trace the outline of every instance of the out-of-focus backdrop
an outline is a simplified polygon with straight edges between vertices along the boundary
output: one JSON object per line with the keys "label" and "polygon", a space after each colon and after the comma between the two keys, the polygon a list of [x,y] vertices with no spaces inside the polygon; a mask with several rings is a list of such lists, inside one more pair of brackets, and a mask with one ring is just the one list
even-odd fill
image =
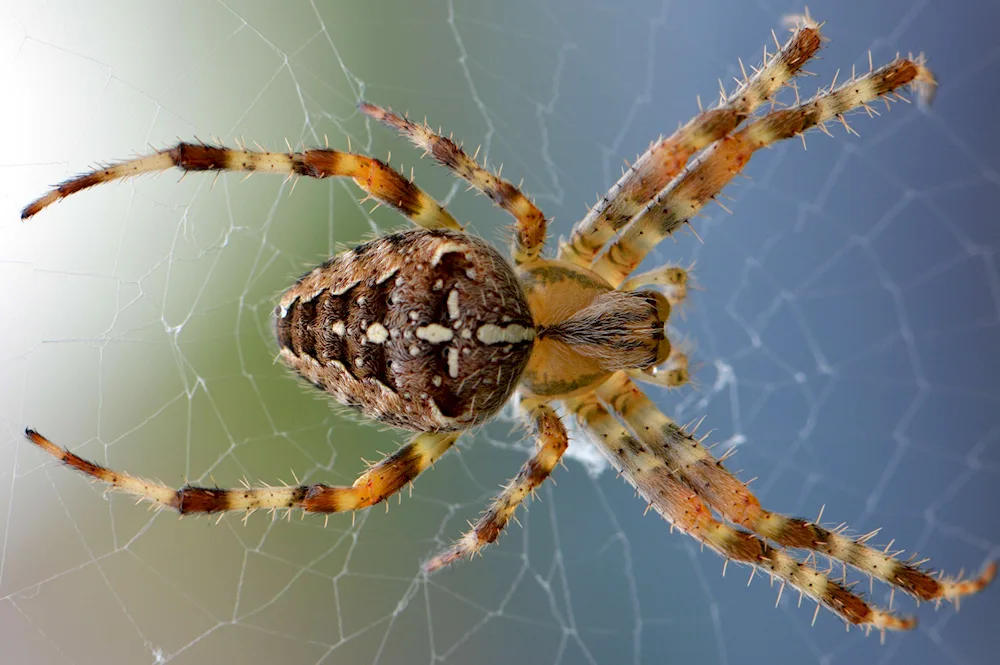
{"label": "out-of-focus backdrop", "polygon": [[[284,141],[386,154],[481,235],[503,243],[509,220],[383,128],[371,126],[355,109],[361,97],[440,124],[530,193],[563,235],[636,153],[708,102],[770,43],[773,28],[784,41],[783,16],[803,9],[790,2],[487,2],[53,2],[12,2],[0,11],[0,468],[0,661],[12,663],[726,663],[988,663],[1000,649],[1000,588],[939,611],[896,594],[894,606],[922,621],[913,634],[865,637],[823,610],[811,628],[812,606],[787,590],[775,610],[776,588],[722,562],[644,511],[622,480],[573,458],[507,536],[482,558],[426,579],[419,562],[460,534],[491,494],[521,465],[528,445],[507,419],[466,438],[401,500],[360,515],[272,522],[266,515],[211,521],[150,512],[61,468],[21,438],[26,425],[96,461],[166,481],[236,485],[240,480],[345,482],[403,438],[339,415],[276,362],[270,318],[276,295],[302,272],[345,245],[402,224],[390,209],[369,212],[351,183],[301,181],[292,193],[281,177],[191,175],[179,183],[177,172],[87,191],[22,224],[17,212],[48,186],[95,164],[195,137],[284,148]],[[733,217],[713,206],[695,228],[658,248],[656,261],[695,262],[699,285],[674,327],[692,350],[697,385],[674,392],[650,390],[665,411],[683,422],[704,416],[712,440],[740,446],[730,463],[772,509],[849,525],[859,534],[884,526],[873,542],[918,551],[949,572],[974,570],[1000,554],[1000,420],[1000,280],[997,263],[1000,172],[998,8],[990,2],[812,2],[830,42],[801,85],[803,95],[851,72],[909,51],[925,51],[942,84],[933,107],[897,104],[880,118],[852,117],[856,138],[835,127],[759,155],[728,193]],[[887,604],[889,591],[876,584],[873,598]]]}

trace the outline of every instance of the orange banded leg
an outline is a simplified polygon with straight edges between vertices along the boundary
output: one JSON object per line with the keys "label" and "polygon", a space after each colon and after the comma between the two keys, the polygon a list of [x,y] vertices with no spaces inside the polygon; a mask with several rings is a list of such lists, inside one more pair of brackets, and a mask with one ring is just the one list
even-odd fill
{"label": "orange banded leg", "polygon": [[517,508],[525,498],[546,480],[559,462],[568,445],[567,433],[558,416],[551,407],[538,401],[525,399],[521,405],[533,423],[533,432],[537,439],[539,447],[534,456],[525,463],[518,474],[504,488],[469,531],[451,547],[424,564],[424,570],[429,573],[436,571],[460,559],[473,556],[487,545],[496,541],[514,515]]}
{"label": "orange banded leg", "polygon": [[737,132],[726,137],[711,147],[654,198],[632,220],[621,235],[593,263],[591,268],[615,286],[619,285],[657,244],[698,213],[708,201],[716,198],[735,175],[741,172],[755,151],[785,139],[800,135],[816,126],[825,130],[824,123],[840,118],[845,124],[844,114],[859,107],[874,112],[867,104],[881,98],[889,101],[891,95],[905,86],[918,86],[925,95],[934,84],[933,76],[919,59],[898,59],[865,75],[854,77],[838,87],[820,93],[808,101],[768,113]]}
{"label": "orange banded leg", "polygon": [[769,55],[765,46],[763,64],[741,82],[735,91],[722,99],[719,106],[702,112],[670,136],[654,143],[622,176],[618,181],[574,228],[570,238],[560,243],[559,258],[587,267],[603,246],[664,187],[681,171],[692,156],[712,143],[729,134],[792,79],[820,48],[822,41],[818,25],[806,17],[783,47],[774,55]]}
{"label": "orange banded leg", "polygon": [[371,467],[356,480],[353,486],[332,486],[317,484],[294,487],[265,487],[230,489],[212,488],[188,485],[178,489],[121,472],[116,472],[86,460],[56,445],[40,434],[30,429],[25,432],[28,439],[40,448],[65,464],[97,480],[107,483],[111,489],[122,491],[164,508],[172,508],[182,514],[288,509],[301,509],[308,512],[330,513],[361,509],[383,501],[404,487],[435,462],[458,439],[459,433],[424,433],[416,436],[413,440]]}
{"label": "orange banded leg", "polygon": [[393,128],[456,175],[493,200],[496,204],[514,217],[517,223],[513,253],[514,261],[520,264],[539,258],[545,239],[547,222],[541,210],[514,185],[482,167],[451,139],[435,133],[425,124],[417,124],[388,110],[362,101],[358,108],[368,116]]}
{"label": "orange banded leg", "polygon": [[204,144],[183,142],[165,150],[112,165],[66,180],[22,210],[21,219],[26,220],[48,206],[70,195],[99,184],[162,171],[175,167],[185,171],[235,171],[251,173],[279,173],[317,178],[336,177],[350,177],[373,198],[396,210],[421,227],[461,230],[461,226],[450,214],[427,194],[387,164],[367,156],[327,149],[317,149],[285,153],[242,150]]}
{"label": "orange banded leg", "polygon": [[980,592],[996,575],[996,563],[989,564],[978,578],[965,580],[933,575],[916,564],[901,560],[888,551],[871,548],[866,543],[877,531],[854,539],[844,535],[840,530],[830,531],[813,522],[764,510],[752,492],[736,478],[697,440],[662,413],[649,398],[623,374],[616,374],[597,390],[599,398],[611,406],[643,443],[656,452],[684,483],[722,517],[782,546],[817,552],[855,568],[924,601],[944,599],[955,602],[963,596]]}
{"label": "orange banded leg", "polygon": [[865,599],[807,563],[799,560],[783,550],[774,548],[762,539],[716,520],[708,506],[682,480],[659,450],[634,437],[616,421],[593,393],[566,402],[580,424],[594,434],[594,439],[603,453],[620,473],[657,512],[675,528],[703,543],[728,560],[748,564],[780,581],[783,589],[786,584],[828,608],[849,623],[879,630],[909,630],[915,626],[915,619],[897,615],[870,605]]}

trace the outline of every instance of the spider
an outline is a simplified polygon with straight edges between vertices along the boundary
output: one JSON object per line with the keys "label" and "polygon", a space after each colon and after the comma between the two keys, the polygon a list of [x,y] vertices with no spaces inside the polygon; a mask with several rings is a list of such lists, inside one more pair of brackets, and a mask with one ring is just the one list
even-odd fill
{"label": "spider", "polygon": [[[271,172],[295,176],[352,178],[369,196],[413,221],[415,229],[388,234],[341,253],[304,275],[282,295],[273,315],[281,359],[308,381],[369,418],[415,433],[408,443],[369,468],[351,485],[260,486],[226,489],[188,485],[177,489],[91,463],[28,428],[26,436],[48,454],[110,487],[184,514],[287,509],[329,514],[366,508],[395,495],[443,455],[463,433],[485,422],[513,399],[537,441],[537,450],[462,538],[423,565],[428,573],[476,553],[499,538],[521,502],[550,476],[570,442],[559,413],[570,414],[644,500],[674,527],[731,561],[745,564],[817,601],[851,624],[884,631],[913,629],[916,620],[876,606],[814,564],[817,555],[850,567],[923,601],[953,600],[981,591],[996,575],[995,561],[973,580],[931,574],[922,563],[866,544],[877,532],[854,538],[813,521],[770,512],[690,431],[662,414],[637,383],[676,387],[688,381],[687,359],[665,334],[671,308],[685,299],[687,270],[672,264],[631,277],[648,253],[715,199],[757,150],[839,119],[850,132],[844,114],[882,99],[888,105],[906,86],[928,93],[936,85],[922,58],[900,58],[799,101],[795,78],[823,44],[820,26],[807,16],[800,19],[789,38],[740,81],[735,91],[647,149],[561,242],[555,259],[542,256],[547,221],[541,210],[515,186],[482,167],[451,139],[380,107],[362,102],[360,112],[393,128],[515,218],[511,262],[485,241],[469,235],[448,211],[386,163],[364,155],[324,148],[280,153],[187,142],[67,180],[22,210],[22,219],[30,218],[48,205],[97,184],[163,170]],[[775,109],[774,96],[785,86],[796,87],[796,104]]]}

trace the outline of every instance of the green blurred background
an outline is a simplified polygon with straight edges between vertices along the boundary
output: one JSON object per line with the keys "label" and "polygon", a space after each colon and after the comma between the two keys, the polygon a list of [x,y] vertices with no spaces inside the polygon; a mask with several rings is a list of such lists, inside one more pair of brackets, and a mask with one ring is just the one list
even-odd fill
{"label": "green blurred background", "polygon": [[[51,184],[94,164],[197,136],[284,148],[284,140],[387,155],[482,236],[504,243],[509,220],[382,128],[370,126],[354,109],[361,97],[439,124],[527,189],[564,234],[629,159],[717,94],[716,78],[739,75],[738,58],[755,63],[785,14],[803,9],[787,2],[335,2],[10,2],[0,9],[1,146],[0,174],[0,663],[453,663],[784,662],[987,663],[1000,650],[998,590],[967,601],[961,614],[922,606],[915,634],[866,639],[824,611],[811,629],[812,607],[786,592],[778,610],[766,580],[745,588],[745,570],[720,578],[721,561],[649,516],[622,481],[570,460],[502,542],[479,560],[425,579],[418,564],[459,534],[526,455],[507,417],[465,439],[397,505],[359,515],[272,522],[265,515],[209,521],[148,512],[53,464],[20,437],[26,425],[94,460],[168,482],[309,481],[350,483],[367,460],[396,447],[402,435],[356,424],[276,363],[270,316],[277,294],[301,273],[344,246],[402,224],[392,211],[359,205],[359,190],[339,182],[299,182],[293,194],[281,178],[193,175],[178,183],[175,172],[86,192],[21,225],[17,211]],[[705,244],[686,234],[660,248],[654,260],[697,261],[699,290],[676,328],[693,346],[699,386],[653,397],[681,421],[705,415],[714,440],[742,443],[733,463],[772,509],[850,523],[859,533],[884,525],[882,542],[920,551],[946,570],[973,569],[1000,553],[998,520],[1000,289],[997,267],[1000,133],[995,128],[1000,62],[998,10],[987,2],[811,2],[832,41],[801,90],[808,95],[841,68],[888,60],[897,51],[926,51],[943,84],[933,108],[897,104],[886,117],[854,120],[861,137],[816,135],[761,155],[730,193],[734,218],[714,210],[696,227]],[[896,607],[914,612],[913,602],[896,595]]]}

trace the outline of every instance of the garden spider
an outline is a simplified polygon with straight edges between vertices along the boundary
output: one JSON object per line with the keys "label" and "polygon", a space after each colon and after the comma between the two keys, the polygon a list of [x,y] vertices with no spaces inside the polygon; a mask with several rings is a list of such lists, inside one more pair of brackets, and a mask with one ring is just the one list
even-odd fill
{"label": "garden spider", "polygon": [[655,245],[685,224],[741,170],[756,150],[838,119],[881,98],[887,103],[906,85],[932,91],[935,81],[920,58],[900,58],[786,108],[757,113],[783,86],[790,85],[821,46],[820,25],[803,16],[789,40],[741,81],[736,90],[648,149],[574,229],[553,260],[541,256],[547,228],[544,214],[516,187],[483,168],[451,140],[382,108],[362,103],[361,112],[392,127],[516,218],[512,265],[486,242],[466,234],[449,212],[387,164],[367,156],[327,148],[277,154],[188,142],[70,179],[23,209],[24,220],[60,199],[97,184],[167,169],[262,172],[315,177],[349,176],[372,198],[399,211],[419,228],[386,235],[338,255],[301,277],[281,298],[274,314],[280,357],[306,379],[370,418],[417,433],[405,446],[367,469],[352,486],[251,487],[224,489],[186,485],[178,490],[99,466],[61,448],[31,429],[25,432],[32,442],[64,463],[119,490],[185,514],[284,509],[326,513],[357,510],[384,501],[410,483],[453,445],[461,433],[490,419],[513,398],[538,441],[536,452],[459,541],[424,564],[429,573],[477,552],[500,536],[520,503],[550,475],[570,442],[556,409],[570,413],[644,499],[673,526],[732,561],[747,564],[828,607],[847,622],[883,631],[911,629],[916,621],[875,606],[812,564],[817,554],[878,579],[921,600],[954,600],[982,590],[996,574],[993,562],[974,580],[938,576],[865,543],[876,533],[854,538],[811,521],[772,513],[689,432],[665,416],[641,391],[636,381],[674,387],[687,382],[687,358],[668,341],[665,328],[672,306],[684,299],[688,273],[671,265],[628,278]]}

